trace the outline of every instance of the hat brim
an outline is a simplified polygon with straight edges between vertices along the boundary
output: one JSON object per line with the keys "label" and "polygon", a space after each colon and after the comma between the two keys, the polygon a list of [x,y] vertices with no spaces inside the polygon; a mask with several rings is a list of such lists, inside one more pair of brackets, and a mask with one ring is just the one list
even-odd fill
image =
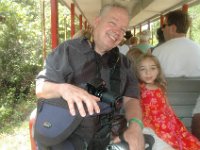
{"label": "hat brim", "polygon": [[125,35],[124,38],[128,39],[132,37],[134,35]]}

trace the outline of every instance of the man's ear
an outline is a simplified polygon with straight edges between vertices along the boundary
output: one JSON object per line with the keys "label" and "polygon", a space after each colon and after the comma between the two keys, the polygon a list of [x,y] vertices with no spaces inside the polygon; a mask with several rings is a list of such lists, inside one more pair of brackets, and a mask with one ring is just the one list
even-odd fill
{"label": "man's ear", "polygon": [[99,24],[100,18],[99,16],[95,18],[94,22],[93,26],[94,24],[94,28]]}

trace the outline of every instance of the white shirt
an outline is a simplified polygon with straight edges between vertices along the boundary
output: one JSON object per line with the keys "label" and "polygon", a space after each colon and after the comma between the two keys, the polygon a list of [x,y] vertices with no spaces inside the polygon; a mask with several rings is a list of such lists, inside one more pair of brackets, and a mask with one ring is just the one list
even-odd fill
{"label": "white shirt", "polygon": [[129,50],[129,46],[125,44],[121,45],[123,46],[118,46],[119,50],[119,52],[125,55],[126,55]]}
{"label": "white shirt", "polygon": [[162,69],[166,77],[179,77],[183,76],[188,77],[200,77],[200,45],[185,37],[181,37],[179,38],[175,38],[168,41],[167,41],[161,45],[154,49],[153,54],[155,56],[159,59]]}

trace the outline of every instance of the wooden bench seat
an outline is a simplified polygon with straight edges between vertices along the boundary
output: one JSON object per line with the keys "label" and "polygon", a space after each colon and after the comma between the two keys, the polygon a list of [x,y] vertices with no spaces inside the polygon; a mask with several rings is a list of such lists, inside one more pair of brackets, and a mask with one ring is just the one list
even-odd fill
{"label": "wooden bench seat", "polygon": [[167,93],[169,101],[175,111],[177,115],[182,121],[189,130],[191,130],[192,113],[197,99],[200,94],[200,78],[195,78],[178,77],[174,78],[167,78]]}

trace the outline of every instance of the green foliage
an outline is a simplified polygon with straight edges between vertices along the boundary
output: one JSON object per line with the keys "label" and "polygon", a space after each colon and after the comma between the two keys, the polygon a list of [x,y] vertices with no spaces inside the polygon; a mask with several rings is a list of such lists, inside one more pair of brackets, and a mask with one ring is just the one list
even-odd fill
{"label": "green foliage", "polygon": [[154,22],[151,27],[152,36],[151,40],[151,44],[154,46],[156,46],[158,43],[157,34],[157,30],[160,26],[160,20],[158,20]]}
{"label": "green foliage", "polygon": [[[1,128],[7,126],[7,122],[12,122],[15,120],[19,120],[24,119],[24,114],[26,113],[21,110],[27,110],[24,108],[17,112],[19,106],[30,101],[35,103],[36,97],[35,99],[34,85],[35,77],[42,67],[43,60],[42,59],[42,48],[43,44],[42,37],[43,36],[42,29],[41,1],[29,0],[22,1],[20,0],[0,0],[0,14],[4,19],[0,21],[0,88],[0,132]],[[58,7],[59,7],[59,16],[58,25],[59,23],[59,41],[62,42],[66,39],[70,37],[70,20],[69,9],[59,3]],[[50,1],[45,1],[45,27],[46,43],[47,52],[51,52],[51,24]],[[67,36],[64,34],[67,33]]]}
{"label": "green foliage", "polygon": [[[70,30],[71,32],[70,23],[70,12],[68,8],[66,6],[59,3],[58,4],[58,39],[59,43],[62,43],[64,40],[69,39],[70,39]],[[44,23],[45,21],[45,27],[46,43],[47,53],[50,53],[52,51],[51,44],[51,14],[50,1],[45,1],[44,5],[46,6],[44,8],[45,12],[45,18]]]}
{"label": "green foliage", "polygon": [[[60,43],[66,40],[66,39],[70,39],[70,34],[71,30],[70,26],[71,26],[70,16],[70,12],[68,8],[64,5],[62,5],[59,3],[58,7],[59,7],[58,9],[60,10],[58,16],[59,14],[58,18],[58,22],[59,30],[58,28],[59,36],[59,41]],[[75,22],[77,19],[78,18],[75,18]],[[74,23],[77,24],[77,23],[78,22]],[[65,35],[66,33],[66,37]]]}
{"label": "green foliage", "polygon": [[34,82],[35,75],[36,75],[39,69],[41,69],[40,58],[40,53],[42,44],[41,41],[40,25],[38,26],[39,19],[37,10],[38,10],[36,3],[32,0],[28,0],[24,2],[19,1],[1,0],[0,3],[0,13],[5,16],[5,20],[0,23],[0,85],[0,116],[1,122],[0,127],[2,127],[2,123],[10,117],[14,112],[16,116],[15,109],[16,105],[20,103],[25,100],[31,91],[31,86]]}
{"label": "green foliage", "polygon": [[199,31],[200,27],[200,15],[199,17],[200,11],[200,5],[195,5],[197,6],[194,6],[190,8],[189,9],[189,13],[191,17],[192,25],[190,31],[190,38],[198,43],[200,43],[200,29]]}

